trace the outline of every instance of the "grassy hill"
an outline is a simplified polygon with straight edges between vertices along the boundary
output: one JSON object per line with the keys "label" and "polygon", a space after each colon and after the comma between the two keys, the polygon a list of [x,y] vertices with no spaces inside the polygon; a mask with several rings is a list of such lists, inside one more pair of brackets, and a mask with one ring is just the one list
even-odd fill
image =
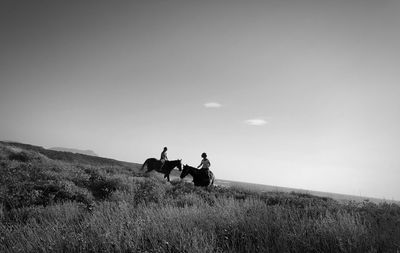
{"label": "grassy hill", "polygon": [[167,183],[156,173],[145,174],[138,170],[141,165],[104,158],[51,150],[25,144],[0,142],[0,252],[395,252],[400,250],[400,206],[393,203],[353,202],[339,202],[331,198],[315,196],[303,193],[254,191],[243,187],[230,187],[218,186],[207,188],[194,187],[191,183],[178,180]]}

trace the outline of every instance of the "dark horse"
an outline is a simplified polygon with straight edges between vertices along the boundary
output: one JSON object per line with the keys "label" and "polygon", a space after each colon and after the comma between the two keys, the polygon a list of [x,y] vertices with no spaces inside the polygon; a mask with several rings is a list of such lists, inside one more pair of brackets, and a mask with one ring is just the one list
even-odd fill
{"label": "dark horse", "polygon": [[193,177],[193,181],[195,186],[208,186],[213,185],[214,181],[214,175],[208,168],[207,170],[201,169],[197,169],[193,167],[186,165],[184,165],[180,176],[181,180],[189,174]]}
{"label": "dark horse", "polygon": [[150,158],[146,160],[142,166],[141,170],[143,170],[146,165],[147,169],[146,173],[151,171],[154,170],[156,171],[164,174],[164,178],[167,178],[168,181],[170,181],[169,175],[172,170],[176,167],[181,171],[182,171],[182,165],[181,160],[165,161],[164,166],[162,166],[162,162],[161,161],[156,159],[157,158]]}

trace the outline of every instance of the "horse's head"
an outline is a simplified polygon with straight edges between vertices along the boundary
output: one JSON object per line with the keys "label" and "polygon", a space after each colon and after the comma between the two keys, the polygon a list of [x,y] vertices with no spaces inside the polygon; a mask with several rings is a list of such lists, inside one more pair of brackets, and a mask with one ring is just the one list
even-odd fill
{"label": "horse's head", "polygon": [[183,168],[182,172],[181,173],[180,178],[182,179],[188,175],[189,173],[190,167],[188,165],[184,165]]}

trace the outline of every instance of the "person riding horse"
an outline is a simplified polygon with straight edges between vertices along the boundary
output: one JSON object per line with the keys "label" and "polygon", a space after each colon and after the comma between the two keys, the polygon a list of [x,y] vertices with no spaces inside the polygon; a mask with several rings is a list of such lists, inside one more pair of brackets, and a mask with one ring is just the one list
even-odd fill
{"label": "person riding horse", "polygon": [[203,158],[199,166],[197,166],[198,170],[201,166],[201,170],[207,173],[207,172],[209,169],[211,165],[210,161],[207,159],[207,155],[206,153],[202,153],[201,157]]}
{"label": "person riding horse", "polygon": [[160,159],[161,163],[161,165],[160,169],[162,169],[165,163],[165,161],[168,161],[167,152],[168,148],[167,150],[167,147],[164,147],[163,151],[162,151]]}
{"label": "person riding horse", "polygon": [[164,178],[165,178],[169,181],[170,181],[170,177],[169,176],[172,170],[176,167],[180,171],[182,171],[182,160],[171,160],[173,161],[166,160],[164,165],[165,166],[161,167],[161,161],[155,158],[148,158],[143,164],[141,168],[142,171],[146,166],[147,168],[146,174],[147,173],[153,170],[164,174]]}
{"label": "person riding horse", "polygon": [[200,170],[194,167],[192,167],[188,165],[184,165],[181,173],[180,178],[182,179],[188,175],[190,174],[192,176],[194,185],[197,186],[205,186],[205,187],[213,185],[215,178],[213,173],[208,169],[200,169]]}

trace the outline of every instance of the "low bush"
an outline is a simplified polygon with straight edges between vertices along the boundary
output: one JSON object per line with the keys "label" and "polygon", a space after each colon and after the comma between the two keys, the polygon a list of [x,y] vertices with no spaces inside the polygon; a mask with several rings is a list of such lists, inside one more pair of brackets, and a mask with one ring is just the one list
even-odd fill
{"label": "low bush", "polygon": [[145,180],[137,182],[136,187],[134,194],[134,205],[156,203],[165,203],[165,199],[166,193],[165,187],[158,179],[148,177],[150,178],[145,178]]}
{"label": "low bush", "polygon": [[117,179],[113,179],[107,178],[98,174],[92,173],[86,185],[87,187],[92,193],[95,198],[102,200],[109,198],[113,192],[114,192],[121,187],[121,182]]}
{"label": "low bush", "polygon": [[31,160],[31,157],[27,154],[29,153],[23,152],[18,152],[16,153],[11,153],[8,157],[9,160],[14,161],[27,162]]}

